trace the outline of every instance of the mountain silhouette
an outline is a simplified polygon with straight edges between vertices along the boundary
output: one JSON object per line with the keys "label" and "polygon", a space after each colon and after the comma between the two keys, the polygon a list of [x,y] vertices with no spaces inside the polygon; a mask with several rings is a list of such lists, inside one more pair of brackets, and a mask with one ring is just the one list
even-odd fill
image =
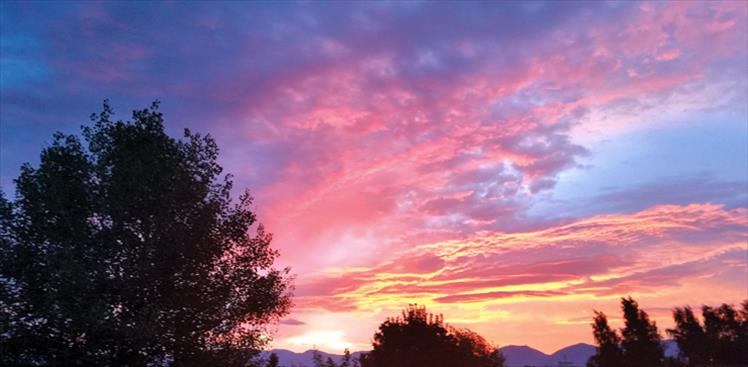
{"label": "mountain silhouette", "polygon": [[500,350],[505,357],[507,367],[522,366],[528,365],[533,366],[544,366],[549,364],[550,356],[538,350],[525,345],[521,346],[511,345],[500,347]]}
{"label": "mountain silhouette", "polygon": [[[506,358],[506,367],[512,367],[537,366],[557,366],[559,361],[570,361],[576,366],[584,366],[588,358],[595,353],[595,347],[588,344],[580,343],[563,348],[552,354],[548,355],[536,349],[526,346],[516,346],[512,345],[499,348]],[[275,353],[279,357],[280,365],[286,367],[308,367],[313,366],[312,358],[313,354],[313,350],[308,350],[302,353],[298,353],[282,349],[269,350],[261,353],[262,358],[267,358],[271,353]],[[329,356],[337,363],[341,362],[342,355],[327,353],[319,351],[325,361]],[[361,352],[356,352],[351,354],[356,360]]]}
{"label": "mountain silhouette", "polygon": [[[595,346],[584,343],[578,343],[560,349],[549,355],[526,345],[521,346],[511,345],[501,347],[500,350],[506,359],[506,367],[521,367],[530,366],[541,367],[572,366],[585,366],[589,357],[595,354]],[[302,353],[298,353],[282,349],[275,349],[262,352],[261,356],[266,359],[273,352],[278,355],[281,367],[313,367],[313,350],[308,350]],[[678,352],[677,344],[672,340],[664,340],[665,356],[676,356]],[[342,355],[320,352],[324,359],[332,358],[336,363],[340,363]],[[362,352],[353,352],[352,356],[356,360]]]}
{"label": "mountain silhouette", "polygon": [[562,365],[558,362],[570,362],[574,365],[584,366],[591,355],[595,354],[596,351],[593,345],[583,343],[580,343],[565,347],[553,353],[550,357],[553,366]]}
{"label": "mountain silhouette", "polygon": [[556,366],[563,365],[558,362],[564,362],[568,365],[573,366],[585,366],[587,361],[595,352],[595,347],[591,345],[583,343],[580,343],[562,348],[550,355],[544,353],[528,346],[515,346],[511,345],[500,348],[500,350],[506,358],[506,367],[539,366]]}

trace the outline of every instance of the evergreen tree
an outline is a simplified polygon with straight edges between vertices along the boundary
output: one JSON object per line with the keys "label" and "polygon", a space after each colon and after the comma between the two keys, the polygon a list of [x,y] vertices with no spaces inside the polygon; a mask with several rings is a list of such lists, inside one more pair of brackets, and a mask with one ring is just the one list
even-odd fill
{"label": "evergreen tree", "polygon": [[597,345],[596,354],[591,357],[587,364],[588,367],[623,367],[623,352],[620,345],[621,341],[616,331],[609,327],[606,315],[603,312],[595,311],[595,316],[592,325],[594,338]]}
{"label": "evergreen tree", "polygon": [[739,335],[737,343],[738,345],[738,349],[743,352],[739,356],[739,363],[743,364],[748,365],[748,298],[743,303],[739,313],[741,322],[740,323]]}
{"label": "evergreen tree", "polygon": [[607,317],[601,312],[595,312],[595,317],[592,324],[594,338],[598,345],[596,354],[592,356],[587,363],[588,367],[656,367],[665,365],[664,353],[661,338],[657,330],[655,323],[650,321],[645,311],[639,309],[638,304],[631,298],[622,298],[622,306],[624,325],[619,334],[608,326]]}
{"label": "evergreen tree", "polygon": [[346,348],[344,351],[344,354],[341,362],[340,367],[353,367],[352,364],[352,359],[351,355],[350,350]]}
{"label": "evergreen tree", "polygon": [[269,367],[279,367],[279,358],[275,352],[271,353],[268,359],[266,366]]}
{"label": "evergreen tree", "polygon": [[661,338],[659,334],[655,323],[649,320],[648,314],[639,308],[637,302],[630,297],[626,298],[622,298],[622,305],[624,321],[624,327],[621,331],[621,344],[623,351],[623,358],[625,366],[636,367],[651,367],[662,366],[664,359],[664,352]]}
{"label": "evergreen tree", "polygon": [[721,364],[731,365],[748,364],[748,349],[745,349],[746,331],[746,323],[745,316],[726,303],[717,308],[713,308],[708,306],[703,306],[702,310],[702,314],[704,321],[704,330],[709,350],[709,360]]}
{"label": "evergreen tree", "polygon": [[325,360],[320,352],[316,350],[313,351],[313,367],[357,367],[358,363],[352,359],[351,352],[347,349],[345,349],[339,365],[330,357]]}
{"label": "evergreen tree", "polygon": [[698,365],[709,361],[709,350],[706,335],[701,325],[690,307],[676,308],[673,312],[673,316],[675,323],[675,328],[666,330],[676,342],[678,346],[681,359],[691,366]]}
{"label": "evergreen tree", "polygon": [[255,215],[250,209],[252,198],[244,193],[236,204],[231,200],[232,181],[217,163],[218,148],[212,138],[186,131],[181,141],[165,134],[163,118],[156,102],[149,108],[133,112],[133,122],[112,121],[112,109],[105,103],[102,113],[92,116],[93,126],[83,128],[84,145],[77,136],[56,133],[50,146],[43,148],[38,169],[25,164],[16,182],[16,200],[12,202],[0,196],[0,365],[138,366],[168,364],[172,366],[244,366],[264,343],[264,325],[286,313],[289,306],[288,270],[275,270],[272,265],[278,253],[270,247],[271,235],[256,225]]}
{"label": "evergreen tree", "polygon": [[317,349],[313,350],[313,361],[314,367],[327,367],[325,363],[324,359]]}
{"label": "evergreen tree", "polygon": [[695,316],[690,307],[676,308],[673,314],[676,327],[668,330],[678,344],[682,360],[690,366],[708,365],[712,364],[723,365],[748,365],[748,299],[742,305],[742,309],[736,310],[732,305],[724,304],[716,308],[706,306],[702,307],[703,326]]}

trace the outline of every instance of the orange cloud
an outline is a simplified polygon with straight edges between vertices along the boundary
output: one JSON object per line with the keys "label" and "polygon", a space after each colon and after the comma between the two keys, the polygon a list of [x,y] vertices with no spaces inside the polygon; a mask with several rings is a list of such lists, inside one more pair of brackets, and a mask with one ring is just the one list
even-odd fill
{"label": "orange cloud", "polygon": [[[620,296],[633,292],[667,293],[692,279],[713,276],[745,267],[748,214],[745,209],[728,209],[712,204],[693,204],[684,206],[666,205],[631,214],[600,215],[536,231],[513,233],[487,233],[463,240],[453,240],[422,245],[393,254],[378,265],[364,268],[330,270],[328,274],[308,283],[299,283],[299,298],[306,306],[338,308],[343,303],[350,309],[368,310],[379,307],[391,307],[414,298],[434,304],[479,302],[484,306],[494,303],[520,302],[532,298],[559,298],[570,297],[607,298]],[[745,279],[729,279],[739,285]]]}

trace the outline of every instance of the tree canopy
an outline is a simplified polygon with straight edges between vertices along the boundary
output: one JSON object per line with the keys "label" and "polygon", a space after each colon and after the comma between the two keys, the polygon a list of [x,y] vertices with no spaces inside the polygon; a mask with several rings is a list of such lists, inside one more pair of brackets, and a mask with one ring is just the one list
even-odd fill
{"label": "tree canopy", "polygon": [[15,201],[0,193],[0,365],[148,365],[169,363],[173,366],[244,365],[266,341],[265,325],[288,312],[291,286],[287,269],[276,269],[273,265],[278,253],[270,247],[272,236],[261,227],[251,209],[252,198],[246,191],[235,203],[232,199],[232,180],[217,162],[219,150],[213,138],[185,131],[183,139],[174,139],[165,133],[163,116],[156,101],[149,108],[134,111],[130,122],[112,120],[113,111],[106,101],[101,113],[92,115],[92,124],[82,128],[82,138],[56,132],[50,145],[42,150],[38,168],[25,163],[16,181]]}
{"label": "tree canopy", "polygon": [[748,365],[748,299],[742,303],[742,309],[736,310],[732,305],[724,304],[718,307],[702,306],[702,313],[703,323],[699,321],[690,307],[676,308],[673,312],[675,327],[667,330],[677,343],[683,360],[690,366],[694,366],[710,364],[727,365]]}
{"label": "tree canopy", "polygon": [[655,323],[649,319],[648,314],[639,308],[638,303],[630,297],[621,299],[624,323],[624,327],[620,329],[620,335],[608,326],[607,317],[601,312],[597,312],[592,325],[594,339],[598,345],[596,354],[592,356],[588,362],[588,367],[653,367],[662,366],[665,362],[662,341]]}
{"label": "tree canopy", "polygon": [[279,358],[276,353],[271,353],[265,365],[267,367],[279,367]]}
{"label": "tree canopy", "polygon": [[623,353],[620,347],[620,338],[615,330],[612,329],[608,324],[607,318],[605,314],[596,310],[593,322],[593,336],[596,344],[598,345],[596,354],[592,356],[588,362],[588,367],[623,367]]}
{"label": "tree canopy", "polygon": [[606,316],[600,312],[596,312],[592,325],[594,338],[597,345],[597,353],[588,360],[588,367],[680,366],[737,366],[748,365],[748,299],[742,303],[742,308],[737,309],[725,303],[718,307],[702,306],[702,321],[700,321],[689,306],[673,309],[673,316],[675,327],[667,330],[678,346],[679,354],[677,358],[665,358],[662,340],[655,324],[631,297],[622,299],[624,326],[619,333],[609,327]]}
{"label": "tree canopy", "polygon": [[380,325],[379,330],[375,333],[372,351],[361,356],[360,361],[361,367],[419,367],[423,366],[442,367],[503,367],[504,359],[498,350],[479,335],[469,330],[454,328],[444,324],[442,316],[427,313],[425,307],[411,305],[402,313],[402,317],[388,319]]}

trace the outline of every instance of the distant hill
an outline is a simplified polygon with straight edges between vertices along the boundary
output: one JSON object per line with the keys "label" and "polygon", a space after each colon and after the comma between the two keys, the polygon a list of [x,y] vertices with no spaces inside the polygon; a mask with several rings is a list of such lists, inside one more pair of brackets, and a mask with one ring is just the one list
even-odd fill
{"label": "distant hill", "polygon": [[574,365],[585,366],[590,356],[594,355],[596,351],[595,347],[591,345],[583,343],[579,343],[561,349],[555,352],[550,356],[554,366],[561,365],[559,362],[570,362]]}
{"label": "distant hill", "polygon": [[[528,366],[543,367],[550,366],[554,367],[561,366],[577,366],[584,367],[589,358],[597,352],[593,345],[582,343],[572,345],[562,348],[550,355],[544,353],[528,346],[507,346],[500,348],[506,359],[506,363],[507,367],[521,367]],[[663,343],[666,357],[676,357],[679,351],[676,343],[672,340],[664,340]]]}
{"label": "distant hill", "polygon": [[[587,360],[595,351],[595,347],[587,344],[580,343],[562,349],[551,355],[546,354],[533,348],[526,346],[507,346],[500,348],[507,360],[507,367],[542,366],[557,366],[559,361],[571,361],[574,366],[584,366]],[[309,350],[302,353],[296,353],[291,351],[280,349],[274,349],[274,350],[262,352],[262,357],[266,358],[273,352],[278,355],[281,366],[288,367],[311,367],[313,364],[313,351]],[[320,352],[324,359],[330,357],[338,364],[342,357],[341,355]],[[352,353],[353,357],[357,359],[361,352]]]}
{"label": "distant hill", "polygon": [[[506,358],[507,367],[542,366],[585,366],[587,361],[595,352],[595,347],[589,344],[579,343],[561,349],[549,355],[528,346],[506,346],[499,349]],[[564,362],[565,364],[559,363]]]}
{"label": "distant hill", "polygon": [[[550,355],[528,346],[517,346],[511,345],[502,347],[499,349],[505,357],[507,367],[523,367],[527,366],[542,367],[555,367],[559,366],[570,367],[584,367],[587,361],[595,352],[595,346],[583,343],[579,343],[562,348]],[[262,357],[266,358],[273,352],[278,355],[281,367],[313,367],[313,351],[309,350],[299,353],[281,349],[276,349],[262,352]],[[678,352],[677,346],[673,340],[665,340],[664,343],[666,356],[676,356]],[[320,352],[325,360],[330,356],[336,363],[340,363],[342,355]],[[356,352],[352,354],[355,359],[363,352]]]}
{"label": "distant hill", "polygon": [[550,356],[540,351],[528,346],[520,346],[510,345],[499,348],[506,359],[506,363],[508,367],[512,367],[516,366],[521,367],[526,365],[533,366],[543,366],[548,365]]}
{"label": "distant hill", "polygon": [[666,357],[677,357],[679,353],[679,349],[675,340],[665,340],[663,341],[664,347],[664,353]]}

